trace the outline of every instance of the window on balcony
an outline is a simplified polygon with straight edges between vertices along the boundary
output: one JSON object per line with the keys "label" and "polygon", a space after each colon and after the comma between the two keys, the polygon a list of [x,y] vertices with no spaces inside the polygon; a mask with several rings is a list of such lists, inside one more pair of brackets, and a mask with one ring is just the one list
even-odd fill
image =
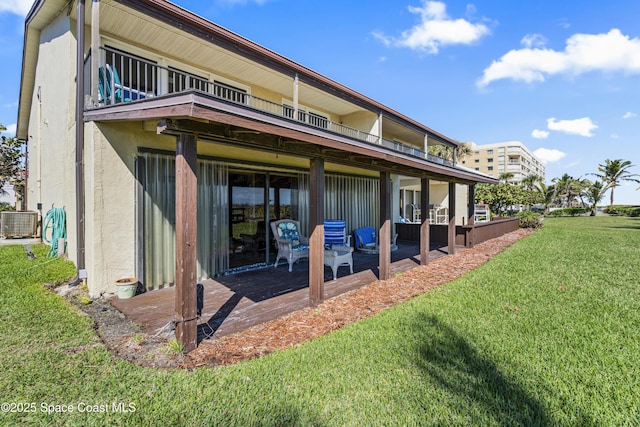
{"label": "window on balcony", "polygon": [[179,92],[191,89],[199,90],[205,92],[209,92],[209,82],[206,78],[171,67],[169,67],[168,76],[169,87],[168,88],[169,93]]}
{"label": "window on balcony", "polygon": [[307,112],[308,118],[308,123],[316,127],[323,128],[327,128],[328,126],[328,119],[325,117],[318,114],[311,112]]}
{"label": "window on balcony", "polygon": [[246,104],[247,96],[247,91],[218,81],[214,81],[214,95],[232,102],[243,104]]}
{"label": "window on balcony", "polygon": [[108,46],[104,49],[105,59],[105,64],[113,70],[113,83],[115,91],[122,90],[118,96],[122,96],[126,100],[132,100],[141,99],[150,96],[157,95],[157,80],[158,70],[157,63],[142,57],[135,55]]}
{"label": "window on balcony", "polygon": [[[328,126],[329,119],[326,117],[316,113],[307,111],[303,109],[298,109],[298,116],[297,120],[307,123],[313,126],[326,129]],[[284,104],[283,107],[283,116],[294,119],[294,107]]]}

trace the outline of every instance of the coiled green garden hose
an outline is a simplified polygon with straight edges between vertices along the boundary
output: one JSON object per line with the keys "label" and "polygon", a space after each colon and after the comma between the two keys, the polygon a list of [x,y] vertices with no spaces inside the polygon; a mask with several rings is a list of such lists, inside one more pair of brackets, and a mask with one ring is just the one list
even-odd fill
{"label": "coiled green garden hose", "polygon": [[[45,215],[42,236],[44,241],[51,246],[49,254],[50,257],[54,257],[58,255],[58,243],[59,239],[64,239],[65,248],[66,250],[66,214],[63,208],[51,208]],[[51,240],[47,240],[47,230],[51,227]]]}

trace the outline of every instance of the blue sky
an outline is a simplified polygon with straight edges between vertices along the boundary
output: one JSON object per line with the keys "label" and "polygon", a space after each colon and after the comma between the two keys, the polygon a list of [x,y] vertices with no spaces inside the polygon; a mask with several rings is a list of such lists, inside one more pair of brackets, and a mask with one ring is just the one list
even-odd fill
{"label": "blue sky", "polygon": [[[640,14],[640,1],[620,0],[609,2],[587,0],[521,1],[478,0],[470,3],[457,1],[389,0],[374,2],[348,0],[316,2],[295,0],[176,0],[177,4],[245,37],[366,95],[458,141],[484,144],[519,140],[546,162],[547,181],[565,174],[589,178],[606,159],[626,159],[636,165],[631,171],[640,175],[640,29],[636,22]],[[15,131],[23,36],[24,17],[32,2],[28,0],[0,0],[0,50],[2,57],[0,96],[0,122],[8,127],[7,136]],[[640,204],[639,184],[625,184],[615,191],[615,203]]]}

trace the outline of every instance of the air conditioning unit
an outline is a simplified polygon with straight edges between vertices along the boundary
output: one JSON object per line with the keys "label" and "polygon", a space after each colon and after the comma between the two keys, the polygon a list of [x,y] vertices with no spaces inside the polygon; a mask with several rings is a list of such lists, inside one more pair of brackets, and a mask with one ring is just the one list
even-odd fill
{"label": "air conditioning unit", "polygon": [[38,225],[38,212],[25,212],[5,211],[0,213],[1,234],[6,238],[25,237],[36,237]]}

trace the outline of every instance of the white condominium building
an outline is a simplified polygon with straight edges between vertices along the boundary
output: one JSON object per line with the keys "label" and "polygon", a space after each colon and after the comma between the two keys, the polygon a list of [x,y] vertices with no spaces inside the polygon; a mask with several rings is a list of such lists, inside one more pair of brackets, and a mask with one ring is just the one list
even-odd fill
{"label": "white condominium building", "polygon": [[471,155],[458,161],[463,165],[476,171],[490,175],[497,178],[504,173],[511,173],[514,175],[508,182],[515,183],[519,183],[524,178],[529,175],[536,174],[545,180],[545,166],[523,143],[516,141],[474,146],[473,145]]}

